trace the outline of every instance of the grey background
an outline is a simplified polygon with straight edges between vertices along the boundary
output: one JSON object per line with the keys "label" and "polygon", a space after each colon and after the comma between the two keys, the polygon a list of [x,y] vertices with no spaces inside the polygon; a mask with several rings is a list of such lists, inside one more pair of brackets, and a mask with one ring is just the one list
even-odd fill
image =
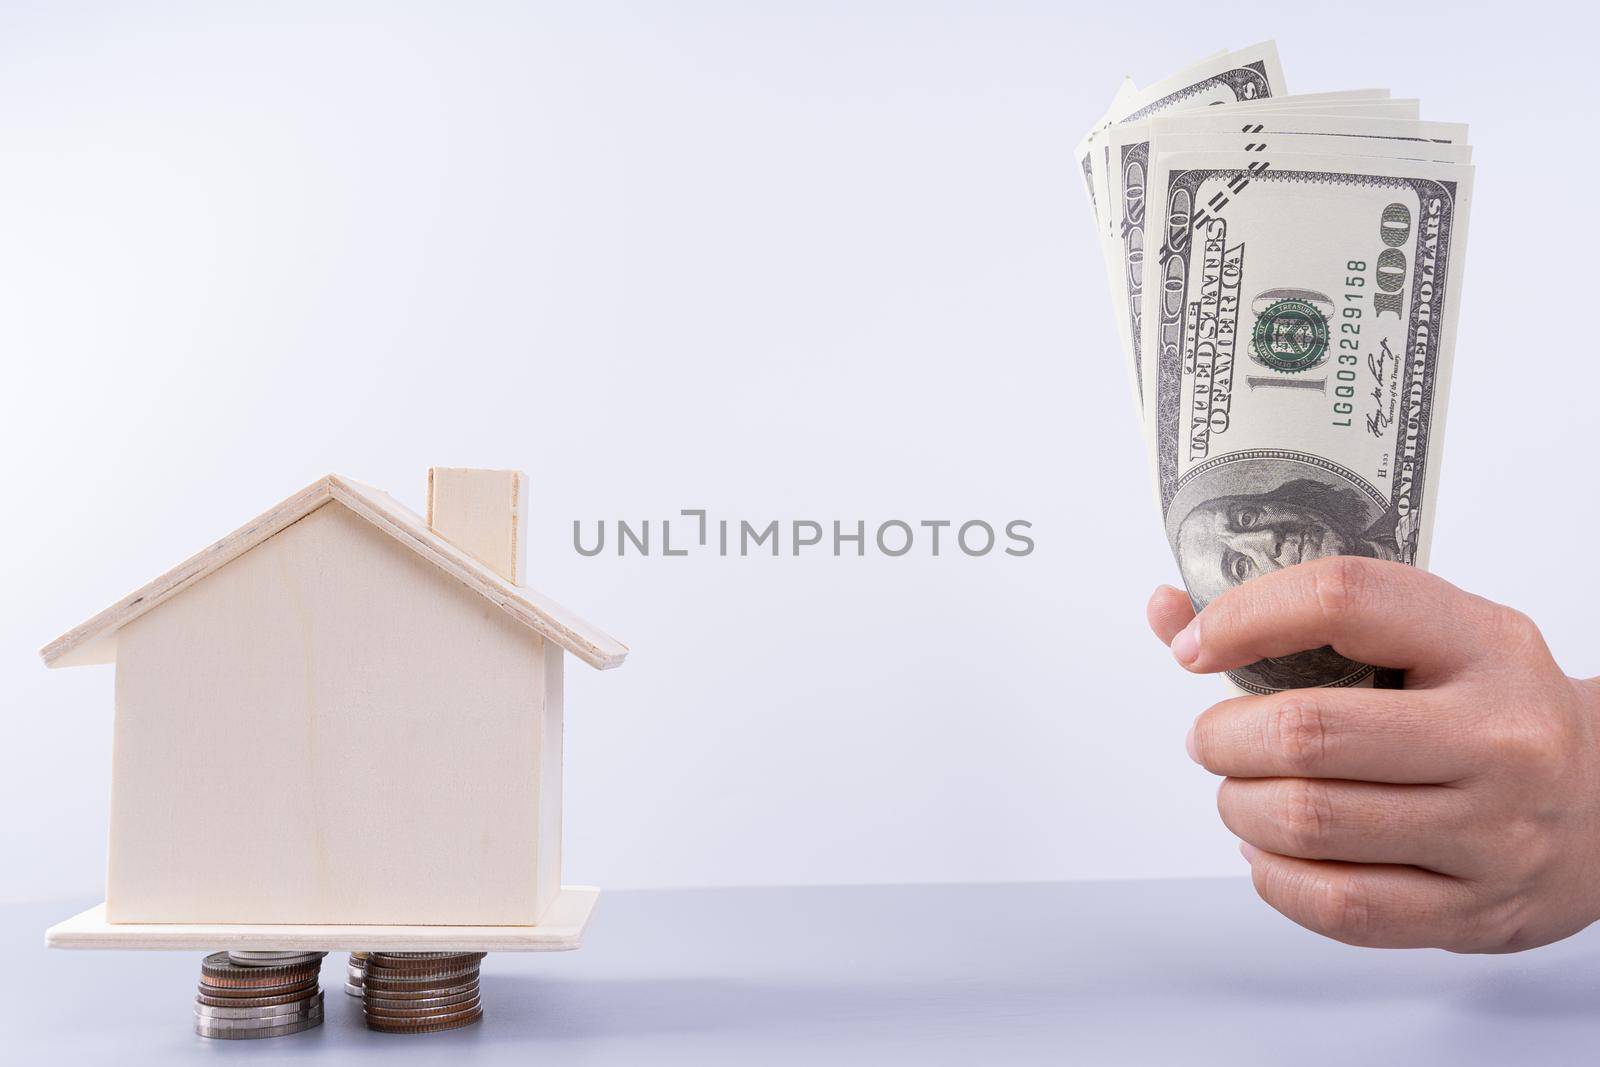
{"label": "grey background", "polygon": [[[1216,48],[1277,36],[1292,90],[1385,86],[1424,97],[1425,117],[1470,122],[1480,168],[1434,553],[1439,572],[1537,617],[1571,671],[1600,671],[1584,533],[1600,525],[1591,472],[1597,360],[1574,349],[1572,290],[1586,279],[1583,199],[1571,176],[1596,172],[1594,63],[1585,14],[1566,4],[1414,4],[1352,0],[1338,9],[1277,3],[1094,5],[1051,3],[181,3],[0,3],[0,450],[8,459],[0,533],[0,701],[7,713],[0,765],[0,900],[95,897],[103,880],[112,696],[110,669],[45,672],[37,647],[329,469],[367,480],[419,507],[428,463],[524,466],[534,477],[533,582],[634,646],[624,670],[568,679],[567,877],[612,888],[736,884],[954,882],[1235,874],[1240,862],[1212,807],[1213,781],[1183,755],[1184,730],[1221,688],[1183,676],[1144,630],[1144,597],[1174,573],[1155,512],[1072,146],[1127,72],[1147,83]],[[1038,551],[1015,558],[583,559],[570,548],[571,520],[661,517],[690,506],[745,519],[1033,519]]]}
{"label": "grey background", "polygon": [[1259,902],[1244,879],[1062,884],[617,892],[603,897],[584,949],[565,955],[492,954],[482,964],[486,1020],[468,1030],[416,1037],[371,1034],[362,1027],[356,1002],[342,993],[343,955],[324,961],[327,1022],[311,1032],[257,1042],[205,1042],[188,1029],[200,954],[45,951],[40,928],[76,906],[68,902],[0,908],[0,999],[7,1013],[5,1051],[14,1062],[214,1063],[280,1059],[300,1062],[634,1064],[1286,1064],[1591,1064],[1600,1034],[1600,939],[1593,930],[1549,948],[1515,956],[1463,957],[1432,950],[1378,952],[1339,945],[1292,926]]}

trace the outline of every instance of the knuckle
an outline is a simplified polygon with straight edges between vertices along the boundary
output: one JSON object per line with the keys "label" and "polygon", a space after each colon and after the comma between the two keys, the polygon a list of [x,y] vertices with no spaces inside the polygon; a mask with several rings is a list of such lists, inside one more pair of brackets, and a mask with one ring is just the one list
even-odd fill
{"label": "knuckle", "polygon": [[1278,757],[1291,772],[1309,774],[1324,764],[1328,746],[1328,724],[1322,709],[1313,697],[1296,693],[1280,700],[1267,716],[1265,744],[1268,752]]}
{"label": "knuckle", "polygon": [[1557,731],[1543,722],[1509,718],[1493,731],[1493,752],[1497,762],[1527,780],[1545,780],[1560,777],[1567,760],[1567,746]]}
{"label": "knuckle", "polygon": [[1474,908],[1470,916],[1463,921],[1451,924],[1452,935],[1440,947],[1453,952],[1501,952],[1516,951],[1533,946],[1529,936],[1529,908],[1527,898],[1518,892]]}
{"label": "knuckle", "polygon": [[1537,625],[1529,616],[1513,608],[1497,605],[1494,614],[1494,632],[1499,646],[1507,652],[1516,652],[1543,646],[1543,636]]}
{"label": "knuckle", "polygon": [[1373,918],[1372,903],[1369,895],[1354,879],[1335,877],[1319,879],[1312,891],[1311,915],[1318,928],[1329,936],[1342,941],[1359,941],[1365,939],[1372,930]]}
{"label": "knuckle", "polygon": [[1327,840],[1334,818],[1327,791],[1314,781],[1289,777],[1280,787],[1278,809],[1281,831],[1289,848],[1296,854],[1308,858],[1315,858]]}
{"label": "knuckle", "polygon": [[1504,819],[1497,833],[1486,841],[1492,854],[1489,858],[1508,875],[1523,876],[1530,875],[1545,868],[1552,858],[1549,828],[1538,818],[1523,813]]}
{"label": "knuckle", "polygon": [[1312,576],[1312,591],[1324,621],[1334,631],[1359,610],[1364,599],[1368,576],[1364,560],[1356,557],[1337,556],[1318,561]]}
{"label": "knuckle", "polygon": [[1229,636],[1240,627],[1243,616],[1239,606],[1239,601],[1253,595],[1255,591],[1247,583],[1229,590],[1204,605],[1202,631],[1208,641],[1214,641],[1220,636]]}

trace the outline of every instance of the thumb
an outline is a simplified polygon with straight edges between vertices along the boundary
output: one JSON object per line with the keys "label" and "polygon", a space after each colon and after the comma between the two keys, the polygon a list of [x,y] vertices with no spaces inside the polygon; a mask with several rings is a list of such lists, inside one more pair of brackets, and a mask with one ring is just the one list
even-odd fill
{"label": "thumb", "polygon": [[1171,586],[1163,585],[1156,588],[1147,605],[1147,620],[1152,630],[1163,644],[1169,645],[1174,638],[1195,616],[1188,594]]}

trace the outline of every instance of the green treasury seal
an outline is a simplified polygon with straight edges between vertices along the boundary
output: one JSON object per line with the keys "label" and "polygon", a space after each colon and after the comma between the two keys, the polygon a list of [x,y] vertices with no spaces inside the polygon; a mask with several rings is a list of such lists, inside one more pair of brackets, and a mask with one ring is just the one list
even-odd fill
{"label": "green treasury seal", "polygon": [[1326,357],[1329,341],[1328,321],[1322,310],[1303,299],[1291,298],[1277,300],[1259,314],[1252,332],[1251,354],[1256,361],[1272,369],[1289,373],[1298,373],[1319,365]]}

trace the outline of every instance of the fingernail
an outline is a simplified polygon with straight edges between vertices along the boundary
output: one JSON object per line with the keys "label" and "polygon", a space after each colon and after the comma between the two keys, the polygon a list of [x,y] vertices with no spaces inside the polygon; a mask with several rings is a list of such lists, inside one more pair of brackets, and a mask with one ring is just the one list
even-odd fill
{"label": "fingernail", "polygon": [[1241,841],[1239,848],[1240,853],[1249,863],[1253,864],[1262,853],[1260,849],[1250,843]]}
{"label": "fingernail", "polygon": [[1191,665],[1198,657],[1200,644],[1199,619],[1196,618],[1172,640],[1170,648],[1177,660],[1185,666]]}
{"label": "fingernail", "polygon": [[1188,756],[1197,764],[1201,762],[1198,756],[1195,739],[1195,728],[1191,726],[1186,737],[1185,745]]}

